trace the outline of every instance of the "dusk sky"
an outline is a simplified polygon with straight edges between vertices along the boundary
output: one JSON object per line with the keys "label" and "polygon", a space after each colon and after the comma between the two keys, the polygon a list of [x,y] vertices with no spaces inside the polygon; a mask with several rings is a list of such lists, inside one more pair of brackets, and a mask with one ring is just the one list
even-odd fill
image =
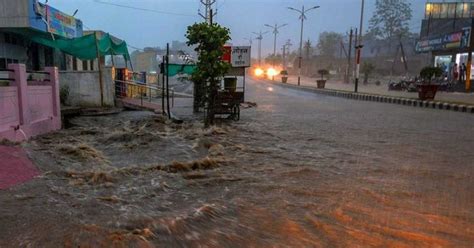
{"label": "dusk sky", "polygon": [[[76,16],[83,21],[86,29],[101,29],[127,41],[132,46],[140,48],[150,46],[161,46],[173,40],[185,40],[184,34],[188,25],[203,20],[197,14],[200,7],[199,0],[50,0],[49,4],[71,15],[75,10],[80,9]],[[360,9],[360,0],[229,0],[217,0],[218,13],[215,20],[222,25],[230,28],[234,45],[245,45],[249,43],[243,38],[256,37],[251,32],[270,31],[264,24],[287,23],[287,27],[282,28],[278,38],[278,47],[280,48],[284,41],[291,38],[293,45],[292,49],[296,49],[299,41],[300,25],[298,18],[298,13],[288,10],[287,7],[292,7],[300,9],[303,4],[308,8],[319,4],[320,8],[307,13],[308,18],[305,22],[304,39],[310,39],[315,44],[320,33],[326,31],[347,32],[351,26],[355,27],[359,25]],[[424,0],[410,0],[413,11],[413,18],[410,25],[411,30],[418,33],[423,13]],[[271,32],[264,37],[262,45],[264,55],[273,51],[273,37]],[[365,31],[375,5],[375,0],[366,0],[365,17]],[[100,2],[116,4],[151,10],[147,11],[109,5]],[[255,56],[257,42],[253,42]]]}

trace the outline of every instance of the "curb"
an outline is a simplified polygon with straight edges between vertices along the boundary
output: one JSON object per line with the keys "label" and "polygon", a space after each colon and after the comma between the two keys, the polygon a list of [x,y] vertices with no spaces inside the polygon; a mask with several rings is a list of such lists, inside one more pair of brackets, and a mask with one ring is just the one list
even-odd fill
{"label": "curb", "polygon": [[416,99],[410,98],[379,95],[363,93],[356,93],[344,91],[335,90],[327,89],[320,89],[311,87],[292,85],[278,82],[276,83],[284,87],[306,91],[331,96],[339,97],[356,100],[366,101],[370,101],[383,103],[387,103],[410,106],[415,107],[437,109],[442,110],[446,110],[458,112],[462,112],[474,114],[474,105],[464,104],[457,104],[439,101],[424,101]]}

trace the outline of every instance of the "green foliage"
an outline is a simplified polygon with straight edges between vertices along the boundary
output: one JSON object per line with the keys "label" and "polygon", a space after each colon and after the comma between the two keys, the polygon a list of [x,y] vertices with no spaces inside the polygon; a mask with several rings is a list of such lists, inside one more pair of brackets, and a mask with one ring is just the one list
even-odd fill
{"label": "green foliage", "polygon": [[196,64],[197,67],[190,79],[194,82],[195,92],[195,110],[201,107],[206,107],[208,112],[206,120],[206,124],[212,124],[214,117],[213,107],[214,103],[214,98],[219,86],[220,81],[230,68],[230,64],[221,60],[224,53],[223,47],[228,40],[230,40],[230,33],[229,29],[216,24],[200,23],[196,23],[188,27],[186,35],[187,40],[187,45],[191,46],[195,46],[195,50],[198,55],[198,60]]}
{"label": "green foliage", "polygon": [[318,74],[321,75],[321,79],[324,80],[324,76],[325,76],[329,75],[329,71],[326,69],[320,69],[319,71],[318,69]]}
{"label": "green foliage", "polygon": [[271,55],[270,55],[265,58],[265,62],[268,64],[281,64],[283,60],[282,55],[278,54],[275,56],[274,57],[272,53]]}
{"label": "green foliage", "polygon": [[434,77],[438,77],[442,76],[443,72],[443,71],[441,68],[437,67],[424,67],[420,72],[420,77],[426,80],[430,80]]}
{"label": "green foliage", "polygon": [[375,69],[376,67],[372,63],[368,62],[364,62],[361,68],[361,72],[364,74],[364,83],[367,83],[370,75]]}
{"label": "green foliage", "polygon": [[65,105],[70,93],[70,91],[69,86],[65,85],[64,85],[60,87],[60,103],[64,105]]}
{"label": "green foliage", "polygon": [[329,58],[333,58],[336,54],[339,49],[340,43],[343,38],[344,37],[340,34],[335,32],[324,32],[320,34],[318,42],[317,47],[320,51],[322,55]]}
{"label": "green foliage", "polygon": [[371,33],[376,37],[380,39],[384,39],[391,38],[394,36],[406,35],[409,31],[409,22],[412,17],[412,10],[410,4],[405,0],[376,0],[375,5],[375,10],[372,17],[369,22],[369,33]]}
{"label": "green foliage", "polygon": [[312,54],[312,44],[310,40],[308,39],[304,44],[305,57],[306,59],[310,59]]}

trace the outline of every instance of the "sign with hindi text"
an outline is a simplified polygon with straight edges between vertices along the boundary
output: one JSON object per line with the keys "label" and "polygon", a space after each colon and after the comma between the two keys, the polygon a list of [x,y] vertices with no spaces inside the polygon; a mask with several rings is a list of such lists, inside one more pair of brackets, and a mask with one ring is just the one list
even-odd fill
{"label": "sign with hindi text", "polygon": [[231,61],[232,67],[250,67],[251,63],[251,47],[249,46],[234,46],[232,47],[231,56]]}

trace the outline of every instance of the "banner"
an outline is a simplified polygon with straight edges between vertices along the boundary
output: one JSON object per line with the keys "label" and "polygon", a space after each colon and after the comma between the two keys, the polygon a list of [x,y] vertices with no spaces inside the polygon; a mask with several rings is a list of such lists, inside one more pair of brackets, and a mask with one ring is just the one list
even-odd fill
{"label": "banner", "polygon": [[438,51],[447,50],[451,49],[455,49],[468,48],[470,41],[470,35],[471,31],[470,28],[465,28],[461,31],[451,33],[438,37],[425,40],[418,41],[415,46],[416,52],[423,53],[421,52]]}
{"label": "banner", "polygon": [[82,30],[82,23],[78,20],[72,16],[66,14],[48,5],[42,4],[35,0],[34,5],[34,10],[37,15],[41,16],[42,21],[46,23],[46,31],[67,38],[76,38],[82,35],[82,31],[79,32],[78,30]]}

